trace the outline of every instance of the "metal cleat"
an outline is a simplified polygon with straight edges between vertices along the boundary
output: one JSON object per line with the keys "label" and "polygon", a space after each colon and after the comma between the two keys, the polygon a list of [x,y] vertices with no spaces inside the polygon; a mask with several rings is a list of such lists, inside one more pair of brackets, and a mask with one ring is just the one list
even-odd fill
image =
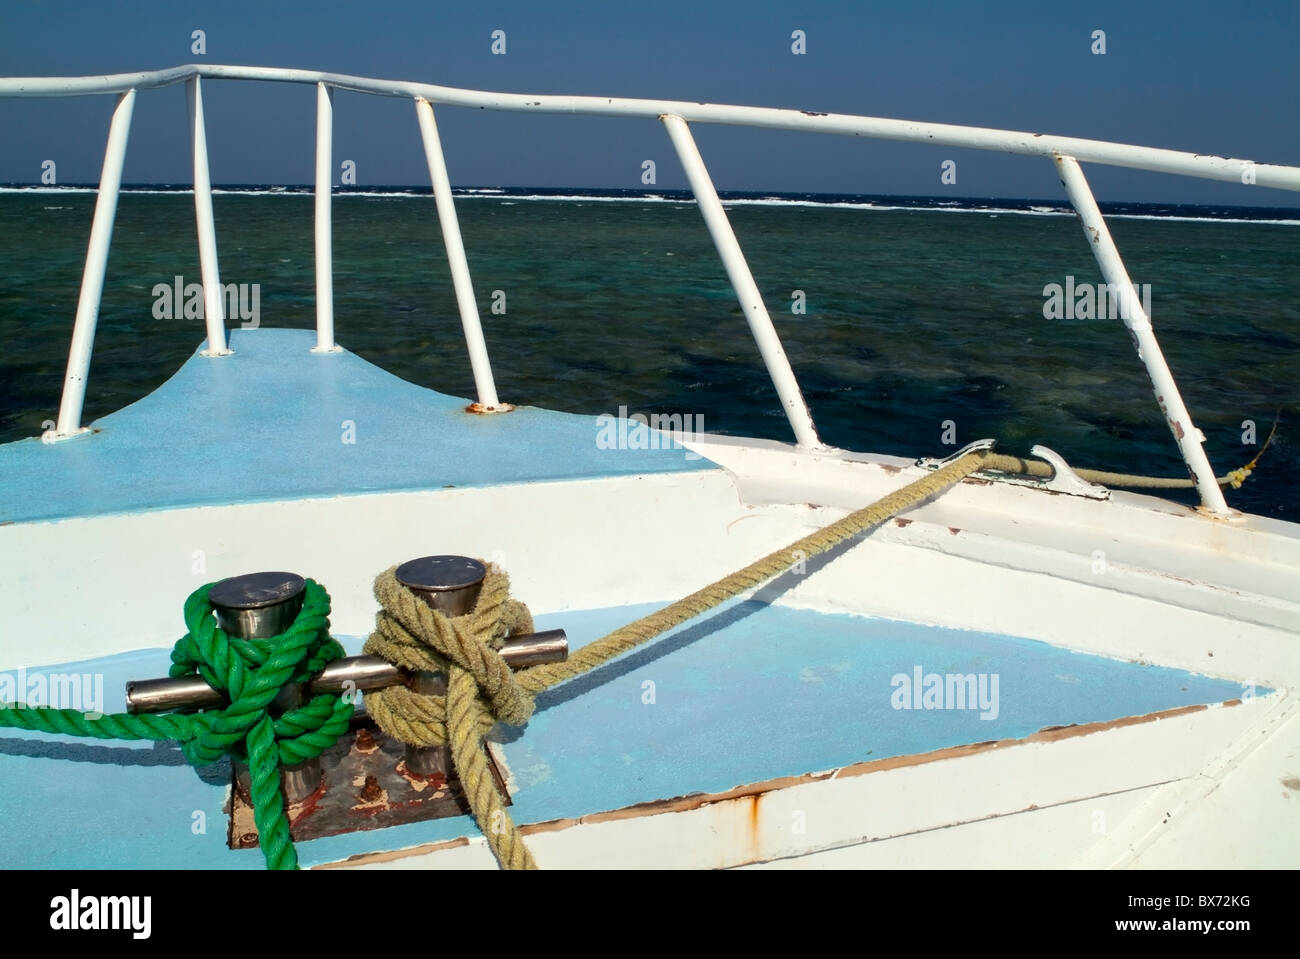
{"label": "metal cleat", "polygon": [[993,438],[984,438],[968,444],[949,456],[941,459],[931,458],[920,458],[915,462],[916,466],[932,470],[937,470],[955,461],[972,452],[983,451],[992,451],[996,442]]}
{"label": "metal cleat", "polygon": [[1031,448],[1031,454],[1047,462],[1054,469],[1054,475],[1048,480],[1036,481],[1034,485],[1055,492],[1101,500],[1109,499],[1111,491],[1106,487],[1085,481],[1075,473],[1062,457],[1051,449],[1041,445],[1036,445]]}
{"label": "metal cleat", "polygon": [[[1034,445],[1030,454],[1041,459],[1051,466],[1053,474],[1050,478],[1042,479],[999,471],[979,470],[976,475],[1003,483],[1094,499],[1104,500],[1109,499],[1111,491],[1105,487],[1085,481],[1075,473],[1061,456],[1049,448],[1041,445]],[[974,451],[992,450],[996,442],[992,439],[982,439],[971,443],[943,459],[921,458],[916,461],[916,466],[927,469],[936,470]]]}

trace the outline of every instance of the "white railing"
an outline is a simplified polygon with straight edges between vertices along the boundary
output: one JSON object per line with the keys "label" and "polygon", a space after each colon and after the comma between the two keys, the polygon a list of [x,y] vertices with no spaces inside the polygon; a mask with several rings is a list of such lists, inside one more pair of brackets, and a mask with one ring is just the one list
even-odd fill
{"label": "white railing", "polygon": [[73,78],[0,78],[0,96],[34,97],[118,93],[119,97],[110,129],[71,344],[55,439],[78,434],[135,91],[185,82],[188,86],[196,213],[210,357],[227,354],[201,94],[201,78],[295,82],[317,86],[317,141],[315,201],[317,352],[334,352],[331,212],[332,90],[408,98],[414,102],[480,406],[485,411],[505,409],[496,392],[433,111],[433,103],[507,111],[637,117],[662,120],[677,153],[800,447],[822,447],[797,381],[687,124],[706,122],[867,137],[1040,156],[1053,159],[1106,281],[1133,305],[1124,318],[1171,431],[1208,512],[1223,515],[1230,513],[1203,449],[1204,437],[1193,423],[1080,166],[1079,161],[1300,191],[1300,167],[1083,139],[995,129],[781,109],[641,99],[505,94],[302,70],[243,66],[191,65],[150,72]]}

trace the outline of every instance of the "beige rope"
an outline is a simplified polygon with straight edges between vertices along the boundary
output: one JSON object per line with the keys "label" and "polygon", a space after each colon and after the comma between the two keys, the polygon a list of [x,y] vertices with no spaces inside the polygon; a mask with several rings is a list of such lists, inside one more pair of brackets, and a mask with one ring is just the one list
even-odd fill
{"label": "beige rope", "polygon": [[[532,714],[532,696],[521,689],[513,672],[496,651],[508,634],[532,632],[532,619],[525,605],[509,598],[509,577],[497,567],[490,565],[474,609],[465,616],[450,618],[432,609],[412,591],[397,581],[394,566],[375,578],[374,593],[381,606],[374,631],[363,649],[408,670],[447,673],[452,664],[469,673],[487,698],[491,715],[512,725],[523,725]],[[429,746],[446,743],[446,697],[421,695],[399,684],[370,692],[366,695],[367,710],[383,730],[412,745]]]}
{"label": "beige rope", "polygon": [[453,764],[459,776],[474,816],[500,866],[509,870],[536,869],[536,864],[517,826],[509,815],[489,770],[484,737],[492,722],[472,673],[454,666],[450,676],[448,696],[449,723]]}
{"label": "beige rope", "polygon": [[[1075,470],[1075,474],[1085,481],[1105,486],[1135,488],[1193,488],[1197,485],[1192,478],[1164,478],[1080,468]],[[982,469],[1047,478],[1054,475],[1054,468],[1046,462],[999,454],[990,453]],[[1269,447],[1276,433],[1279,420],[1275,415],[1273,426],[1265,442],[1253,459],[1242,467],[1215,479],[1219,486],[1230,485],[1238,490],[1252,473],[1259,460]]]}
{"label": "beige rope", "polygon": [[407,669],[448,672],[448,695],[421,695],[399,684],[366,693],[367,711],[384,733],[420,747],[450,743],[452,761],[476,820],[501,867],[509,869],[537,868],[491,777],[484,737],[497,720],[520,726],[532,715],[534,693],[586,672],[704,612],[841,543],[946,490],[985,464],[987,452],[971,453],[664,608],[575,651],[565,663],[539,665],[513,674],[497,651],[508,634],[531,632],[534,625],[525,605],[509,598],[509,578],[498,568],[490,565],[475,608],[465,616],[449,617],[432,609],[395,578],[395,566],[376,577],[374,591],[381,608],[364,650]]}
{"label": "beige rope", "polygon": [[[1055,472],[1049,463],[981,451],[969,452],[943,467],[679,600],[573,652],[566,661],[512,672],[498,652],[506,636],[534,630],[528,607],[509,597],[509,579],[501,569],[490,565],[474,610],[453,618],[432,609],[396,579],[394,566],[375,579],[374,591],[381,608],[365,650],[409,670],[443,672],[449,676],[447,695],[423,695],[398,684],[366,694],[367,709],[381,730],[416,747],[449,744],[453,762],[474,815],[501,867],[511,869],[537,868],[496,787],[489,768],[485,737],[497,720],[519,726],[531,717],[535,693],[587,672],[871,528],[953,486],[981,468],[1047,478]],[[1196,485],[1191,479],[1168,479],[1082,469],[1075,471],[1084,480],[1110,486],[1186,488]],[[1217,481],[1239,487],[1272,440],[1272,434],[1252,462]]]}
{"label": "beige rope", "polygon": [[[1194,488],[1196,484],[1192,478],[1164,478],[1080,468],[1074,470],[1075,474],[1085,481],[1111,487],[1144,488]],[[1044,461],[1027,459],[1003,454],[991,454],[982,469],[1021,474],[1048,479],[1054,475],[1054,468]],[[1231,485],[1237,489],[1253,471],[1252,464],[1215,479],[1219,486]]]}
{"label": "beige rope", "polygon": [[600,639],[571,653],[566,662],[534,666],[520,672],[518,678],[522,688],[536,692],[581,674],[770,579],[800,562],[812,558],[947,489],[983,466],[987,453],[980,451],[971,453],[800,539],[788,546],[778,550],[658,611],[620,628]]}
{"label": "beige rope", "polygon": [[394,567],[377,576],[373,590],[381,608],[364,650],[410,670],[448,673],[448,695],[422,695],[398,684],[366,693],[366,710],[384,733],[417,747],[449,744],[453,764],[474,815],[501,867],[511,869],[537,868],[494,783],[486,753],[485,736],[497,720],[522,726],[533,713],[533,697],[519,686],[511,669],[497,652],[508,634],[533,632],[533,620],[525,605],[509,597],[509,577],[495,565],[489,566],[474,609],[462,616],[449,617],[431,608],[397,580]]}

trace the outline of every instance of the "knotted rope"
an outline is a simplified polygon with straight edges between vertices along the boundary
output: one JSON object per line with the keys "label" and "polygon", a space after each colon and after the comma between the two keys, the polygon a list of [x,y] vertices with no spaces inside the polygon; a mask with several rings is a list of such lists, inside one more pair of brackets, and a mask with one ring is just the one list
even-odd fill
{"label": "knotted rope", "polygon": [[430,608],[395,578],[395,567],[377,576],[374,592],[382,607],[365,651],[413,670],[449,670],[448,695],[420,695],[398,685],[366,693],[367,710],[383,731],[418,746],[450,742],[453,763],[461,779],[475,819],[502,868],[537,868],[520,832],[506,812],[489,774],[484,737],[497,719],[519,726],[532,715],[533,694],[589,671],[724,602],[946,490],[983,466],[988,453],[975,451],[673,603],[573,652],[565,663],[538,665],[512,674],[496,651],[510,631],[531,632],[532,622],[525,607],[508,597],[508,576],[491,565],[475,608],[464,616],[450,618]]}
{"label": "knotted rope", "polygon": [[186,758],[195,765],[206,765],[228,755],[249,763],[250,793],[261,847],[269,869],[296,869],[298,865],[280,788],[280,764],[295,764],[317,757],[345,733],[354,707],[337,694],[322,694],[274,718],[269,707],[283,687],[304,682],[345,651],[328,635],[330,600],[324,588],[308,578],[302,609],[292,625],[280,636],[251,640],[230,637],[217,626],[207,584],[194,592],[185,602],[184,617],[189,632],[173,646],[171,677],[197,675],[230,698],[230,706],[193,715],[148,715],[110,714],[93,717],[80,711],[7,704],[0,711],[0,726],[105,739],[179,741]]}
{"label": "knotted rope", "polygon": [[497,720],[520,727],[533,713],[533,699],[497,651],[509,634],[533,632],[533,620],[525,605],[509,597],[509,577],[495,565],[489,565],[474,608],[463,616],[450,617],[432,608],[397,580],[393,566],[375,579],[374,593],[381,607],[376,619],[376,627],[363,650],[410,670],[447,673],[447,695],[424,695],[398,684],[366,693],[366,710],[382,731],[413,746],[449,745],[453,762],[473,814],[499,863],[506,869],[534,869],[536,864],[506,810],[490,773],[485,737]]}

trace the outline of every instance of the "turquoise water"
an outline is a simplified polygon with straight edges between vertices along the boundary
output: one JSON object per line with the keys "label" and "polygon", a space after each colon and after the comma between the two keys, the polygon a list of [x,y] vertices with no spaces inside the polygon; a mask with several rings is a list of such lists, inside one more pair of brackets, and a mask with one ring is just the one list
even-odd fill
{"label": "turquoise water", "polygon": [[[1009,453],[1043,442],[1080,466],[1186,475],[1139,362],[1119,320],[1046,320],[1042,287],[1050,283],[1099,282],[1096,265],[1074,217],[738,204],[732,220],[824,439],[836,446],[913,456],[944,454],[943,422],[953,420],[958,443],[993,435]],[[466,198],[457,206],[499,390],[505,401],[583,413],[630,411],[694,414],[706,430],[787,439],[789,430],[698,211],[688,204]],[[1294,381],[1300,368],[1300,232],[1292,225],[1113,219],[1110,226],[1136,283],[1150,283],[1154,326],[1219,473],[1241,465],[1259,449],[1242,443],[1243,420],[1255,420],[1260,443],[1278,410],[1283,424],[1257,475],[1228,501],[1245,510],[1295,520],[1300,512],[1300,454],[1287,432],[1300,418]],[[434,208],[430,197],[341,197],[334,205],[336,331],[339,343],[412,382],[464,397],[474,393]],[[94,199],[89,193],[0,195],[0,441],[36,435],[56,413]],[[87,422],[142,397],[174,372],[204,336],[201,320],[154,320],[153,284],[199,281],[192,196],[124,194],[120,203],[86,403]],[[311,197],[218,195],[215,200],[222,280],[260,285],[261,325],[309,328],[315,324]],[[806,315],[790,312],[795,289],[806,293]],[[505,315],[491,313],[494,289],[505,292]]]}

